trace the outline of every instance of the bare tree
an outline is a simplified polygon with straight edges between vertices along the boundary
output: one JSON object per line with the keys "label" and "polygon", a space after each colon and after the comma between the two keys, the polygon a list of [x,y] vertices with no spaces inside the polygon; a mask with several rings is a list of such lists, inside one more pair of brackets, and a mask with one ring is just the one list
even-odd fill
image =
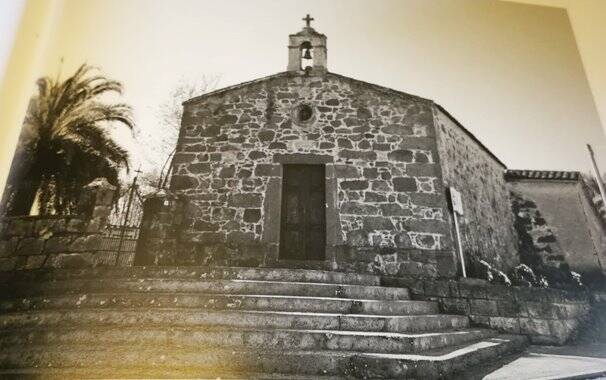
{"label": "bare tree", "polygon": [[169,99],[161,105],[159,115],[165,126],[172,128],[177,134],[179,130],[183,111],[182,103],[187,100],[214,90],[217,86],[220,80],[220,75],[214,75],[212,76],[204,76],[199,80],[195,82],[188,82],[181,80],[170,94]]}
{"label": "bare tree", "polygon": [[146,185],[154,188],[160,186],[166,181],[172,158],[175,149],[180,128],[183,111],[182,103],[187,100],[211,91],[216,88],[220,80],[220,76],[216,75],[206,76],[206,75],[195,81],[190,81],[182,80],[178,82],[165,101],[159,106],[158,113],[158,119],[162,127],[152,131],[148,131],[144,136],[140,136],[140,140],[145,143],[154,168],[153,172],[148,172],[146,176],[142,179],[142,185]]}

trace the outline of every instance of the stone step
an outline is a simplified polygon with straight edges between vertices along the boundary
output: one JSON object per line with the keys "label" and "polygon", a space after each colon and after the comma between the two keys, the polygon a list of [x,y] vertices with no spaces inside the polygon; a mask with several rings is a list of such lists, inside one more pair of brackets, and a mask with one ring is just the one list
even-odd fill
{"label": "stone step", "polygon": [[444,379],[470,379],[467,373],[470,369],[512,354],[522,352],[528,344],[527,337],[518,335],[498,335],[463,345],[447,347],[428,351],[421,354],[397,354],[373,353],[356,356],[349,363],[354,370],[349,372],[350,376],[358,378],[374,378],[389,379],[393,378]]}
{"label": "stone step", "polygon": [[162,307],[181,308],[245,310],[289,311],[351,314],[413,315],[420,314],[432,314],[440,312],[437,302],[402,300],[395,301],[314,297],[271,295],[236,295],[185,293],[94,293],[92,294],[68,294],[43,297],[32,297],[0,300],[0,313],[32,310],[55,309],[102,308],[134,308],[139,307],[158,308]]}
{"label": "stone step", "polygon": [[[17,380],[26,379],[37,379],[54,380],[77,379],[146,379],[158,377],[158,372],[153,370],[139,367],[135,369],[124,369],[112,368],[108,370],[100,368],[54,368],[0,369],[0,378],[5,379],[13,379]],[[206,375],[194,374],[189,370],[189,375],[185,376],[185,370],[181,368],[177,369],[163,368],[162,373],[162,378],[176,379],[174,378],[189,378],[199,380],[316,380],[345,380],[343,376],[283,374],[277,373],[232,373],[222,372],[219,374],[208,374]]]}
{"label": "stone step", "polygon": [[400,316],[357,314],[343,314],[292,312],[251,311],[176,309],[165,308],[161,309],[114,309],[60,309],[7,313],[0,315],[0,330],[47,326],[97,326],[141,326],[146,325],[166,327],[223,326],[242,328],[334,330],[353,331],[400,332],[405,333],[467,328],[470,322],[466,316],[437,314],[429,315],[414,315]]}
{"label": "stone step", "polygon": [[131,346],[167,346],[177,348],[242,348],[262,350],[268,347],[278,350],[330,350],[387,353],[417,353],[428,350],[462,344],[472,341],[491,337],[496,335],[492,330],[477,329],[450,330],[438,332],[410,334],[382,332],[369,332],[326,330],[257,329],[211,328],[184,328],[138,327],[132,326],[127,328],[123,327],[74,328],[70,327],[48,329],[40,328],[0,331],[0,349],[14,349],[18,347],[40,346],[45,345],[49,347],[60,345],[66,347],[93,342],[101,347],[118,345]]}
{"label": "stone step", "polygon": [[325,283],[355,285],[365,285],[376,286],[380,285],[380,277],[376,275],[304,269],[233,267],[212,267],[204,266],[196,267],[192,266],[184,267],[161,267],[155,266],[141,267],[104,267],[73,269],[53,269],[31,270],[15,272],[0,272],[0,282],[12,283],[17,282],[39,282],[79,279],[104,278],[118,279],[131,278],[137,279],[142,278],[191,279],[233,279],[246,280]]}
{"label": "stone step", "polygon": [[3,350],[0,354],[0,368],[18,374],[18,369],[39,368],[41,372],[47,367],[56,372],[62,368],[86,368],[90,377],[100,373],[115,377],[117,373],[127,378],[130,371],[140,377],[220,377],[222,373],[240,374],[253,373],[272,373],[382,379],[409,378],[435,379],[440,378],[450,378],[455,374],[470,367],[524,348],[526,341],[525,337],[503,335],[452,348],[443,349],[423,354],[404,354],[364,353],[348,351],[298,351],[267,349],[261,350],[247,349],[180,349],[167,346],[143,347],[121,346],[91,347],[91,345],[69,346],[58,345],[50,347],[33,346],[23,350]]}
{"label": "stone step", "polygon": [[272,281],[240,280],[204,280],[143,278],[145,279],[117,279],[94,278],[90,279],[73,279],[38,283],[30,282],[16,282],[8,284],[0,292],[0,298],[5,299],[40,295],[40,296],[57,294],[72,293],[79,294],[101,292],[141,292],[154,293],[159,292],[174,293],[185,292],[189,293],[230,294],[279,295],[319,297],[331,297],[355,299],[388,300],[406,300],[410,298],[408,289],[404,288],[358,285],[351,285],[320,283]]}

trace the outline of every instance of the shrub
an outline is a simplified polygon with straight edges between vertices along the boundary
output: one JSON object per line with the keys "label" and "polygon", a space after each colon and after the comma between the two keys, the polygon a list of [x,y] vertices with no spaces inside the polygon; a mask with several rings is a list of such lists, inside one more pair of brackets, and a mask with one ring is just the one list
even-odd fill
{"label": "shrub", "polygon": [[532,269],[528,265],[524,264],[520,264],[512,269],[510,278],[511,277],[513,284],[518,286],[535,287],[548,287],[549,285],[547,280],[542,276],[537,276]]}
{"label": "shrub", "polygon": [[512,269],[510,274],[514,285],[530,287],[548,287],[564,289],[577,289],[583,287],[582,278],[581,274],[570,270],[567,264],[562,264],[558,267],[546,265],[537,265],[534,269],[525,264],[520,264]]}
{"label": "shrub", "polygon": [[502,285],[511,286],[512,284],[508,276],[503,272],[493,267],[487,262],[484,260],[475,260],[472,264],[474,268],[473,273],[474,271],[475,276],[487,280],[493,284],[498,284]]}

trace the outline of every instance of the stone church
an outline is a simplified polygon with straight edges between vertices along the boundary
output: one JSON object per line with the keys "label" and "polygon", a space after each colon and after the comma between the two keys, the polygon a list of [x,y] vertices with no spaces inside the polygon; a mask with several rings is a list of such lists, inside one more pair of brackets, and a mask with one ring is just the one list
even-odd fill
{"label": "stone church", "polygon": [[606,243],[604,226],[578,173],[510,170],[467,130],[434,101],[335,74],[327,71],[327,38],[311,28],[309,15],[302,31],[289,37],[287,71],[199,96],[185,102],[182,125],[173,162],[170,189],[158,191],[145,201],[137,249],[124,249],[123,240],[106,234],[116,188],[101,178],[84,187],[76,215],[14,216],[0,219],[0,375],[67,378],[402,379],[480,378],[514,357],[529,344],[563,344],[584,331],[605,331],[602,327],[586,330],[583,324],[606,311],[606,297],[585,288],[566,289],[500,285],[488,281],[460,278],[462,256],[470,270],[480,259],[505,272],[522,261],[601,271]]}
{"label": "stone church", "polygon": [[453,186],[464,196],[465,218],[462,227],[464,250],[482,259],[488,254],[493,265],[509,268],[517,263],[517,247],[509,196],[504,177],[505,165],[439,105],[430,100],[329,72],[327,65],[327,38],[307,24],[300,32],[289,36],[287,71],[206,94],[186,101],[174,162],[171,190],[182,195],[186,201],[177,261],[210,264],[310,267],[389,274],[407,274],[427,276],[454,276],[457,267],[452,216],[448,206],[448,187]]}
{"label": "stone church", "polygon": [[[179,197],[179,205],[167,210],[169,228],[153,239],[151,234],[139,243],[137,264],[185,264],[312,268],[367,273],[424,277],[455,277],[461,274],[461,255],[471,273],[480,260],[506,273],[519,263],[521,257],[555,266],[572,264],[574,270],[601,272],[606,259],[605,225],[587,200],[580,205],[578,198],[588,198],[578,172],[509,171],[500,160],[441,106],[430,100],[329,72],[327,65],[327,37],[310,27],[310,18],[301,32],[289,36],[287,71],[195,97],[184,102],[182,125],[173,162],[170,190]],[[543,187],[565,186],[548,195],[542,209],[546,223],[537,224],[513,212],[524,193],[531,204]],[[458,233],[450,202],[452,189],[462,199]],[[556,209],[563,196],[573,203],[565,224]],[[543,241],[546,230],[559,232],[558,243]],[[572,231],[578,224],[582,231]],[[513,200],[512,189],[518,193]]]}

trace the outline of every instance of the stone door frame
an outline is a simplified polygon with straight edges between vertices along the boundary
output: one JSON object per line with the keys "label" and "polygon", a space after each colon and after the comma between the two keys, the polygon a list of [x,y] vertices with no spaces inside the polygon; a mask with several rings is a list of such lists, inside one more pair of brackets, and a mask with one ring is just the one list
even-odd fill
{"label": "stone door frame", "polygon": [[[325,224],[326,238],[325,253],[323,262],[332,268],[336,268],[336,258],[335,247],[343,242],[338,215],[338,208],[337,181],[334,168],[334,157],[329,155],[309,154],[295,154],[277,154],[273,155],[273,161],[277,168],[278,176],[270,178],[267,188],[264,205],[264,225],[262,241],[275,249],[271,249],[270,261],[284,263],[292,263],[296,266],[297,261],[279,259],[279,247],[280,241],[283,171],[284,164],[309,164],[325,166],[325,196],[326,208],[325,215],[326,219]],[[312,263],[317,261],[309,261]]]}

